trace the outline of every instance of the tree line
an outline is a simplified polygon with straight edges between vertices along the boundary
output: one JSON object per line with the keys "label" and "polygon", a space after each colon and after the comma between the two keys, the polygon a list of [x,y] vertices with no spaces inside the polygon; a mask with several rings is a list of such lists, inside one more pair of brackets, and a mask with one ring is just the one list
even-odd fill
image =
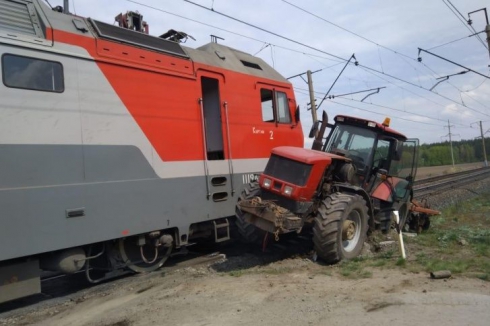
{"label": "tree line", "polygon": [[[450,144],[448,140],[444,142],[440,142],[420,145],[419,152],[419,167],[425,166],[452,165]],[[454,163],[458,164],[480,162],[484,162],[482,142],[481,139],[474,139],[472,140],[465,140],[453,141]],[[488,154],[490,151],[490,138],[485,138],[485,146]]]}

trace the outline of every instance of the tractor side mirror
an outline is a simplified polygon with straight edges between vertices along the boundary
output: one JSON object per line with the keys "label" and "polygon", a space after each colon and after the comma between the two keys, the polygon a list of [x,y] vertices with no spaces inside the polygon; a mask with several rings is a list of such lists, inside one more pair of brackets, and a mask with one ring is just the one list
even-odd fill
{"label": "tractor side mirror", "polygon": [[402,157],[403,149],[403,143],[405,142],[399,141],[397,140],[394,147],[393,160],[396,161],[400,161]]}
{"label": "tractor side mirror", "polygon": [[317,133],[318,130],[321,123],[320,121],[316,121],[312,126],[309,133],[308,137],[310,138],[314,138]]}
{"label": "tractor side mirror", "polygon": [[294,115],[296,124],[298,124],[300,121],[300,109],[299,104],[296,108]]}
{"label": "tractor side mirror", "polygon": [[333,126],[328,123],[328,117],[327,112],[323,111],[322,115],[322,119],[323,120],[314,122],[309,133],[309,138],[314,138],[320,128],[320,139],[322,139],[326,128],[328,127],[332,127]]}

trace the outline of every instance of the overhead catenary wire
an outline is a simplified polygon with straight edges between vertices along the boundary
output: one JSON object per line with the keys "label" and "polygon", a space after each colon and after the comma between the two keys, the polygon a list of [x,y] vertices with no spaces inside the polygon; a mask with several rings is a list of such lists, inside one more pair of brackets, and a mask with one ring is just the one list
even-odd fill
{"label": "overhead catenary wire", "polygon": [[[417,62],[417,59],[393,49],[385,46],[363,36],[339,25],[332,22],[316,14],[290,2],[286,0],[281,0],[282,2],[287,4],[297,9],[321,20],[344,31],[349,33],[362,39],[377,46],[378,54],[380,61],[381,69],[381,73],[384,73],[384,71],[381,59],[381,55],[379,51],[380,47],[384,49],[388,50],[400,56],[400,58],[413,68],[416,72],[419,70],[404,58],[407,58],[416,62]],[[480,33],[482,33],[485,31],[477,32],[472,28],[474,32],[470,35],[460,39],[456,40],[457,41],[465,38],[474,36]],[[431,89],[427,89],[422,86],[418,74],[417,75],[419,82],[419,87],[423,88],[429,91],[433,91]],[[462,90],[453,85],[461,94]],[[454,40],[443,45],[449,44],[455,42]],[[440,45],[432,48],[436,48],[442,46]],[[466,106],[463,101],[462,100],[463,106]],[[474,111],[480,113],[480,112],[476,110]],[[462,105],[460,104],[456,102],[456,104]],[[461,17],[463,17],[460,12]],[[441,94],[435,93],[439,95]]]}
{"label": "overhead catenary wire", "polygon": [[[445,4],[467,29],[471,32],[477,33],[473,26],[469,26],[467,23],[466,19],[461,13],[452,3],[450,0],[442,0],[444,4]],[[477,34],[477,38],[483,46],[487,49],[488,49],[487,45],[484,42]]]}
{"label": "overhead catenary wire", "polygon": [[[343,61],[346,62],[349,60],[328,52],[314,47],[279,34],[268,30],[259,26],[246,22],[242,20],[229,15],[209,8],[205,6],[201,5],[189,0],[181,0],[183,1],[222,16],[246,25],[250,27],[254,28],[283,39],[288,41],[308,48],[330,56]],[[415,87],[419,88],[437,95],[446,99],[458,105],[465,107],[467,106],[459,102],[444,95],[434,92],[432,92],[428,89],[424,87],[403,79],[367,66],[358,63],[358,66],[389,77],[408,84]],[[473,110],[489,117],[489,115],[482,113],[477,110]],[[133,0],[126,0],[131,1]]]}
{"label": "overhead catenary wire", "polygon": [[264,44],[257,52],[252,55],[255,56],[256,56],[262,51],[269,46],[271,45],[268,43],[264,43]]}
{"label": "overhead catenary wire", "polygon": [[199,21],[198,20],[181,15],[170,12],[138,1],[132,0],[125,0],[128,2],[136,4],[147,8],[167,14],[176,17],[196,23],[205,26],[213,28],[219,30],[254,41],[260,43],[266,43],[277,48],[311,57],[315,57],[335,62],[342,63],[346,61],[339,59],[334,59],[327,57],[321,56],[317,54],[308,53],[299,50],[268,42],[246,35],[229,30],[218,26]]}
{"label": "overhead catenary wire", "polygon": [[76,9],[75,0],[72,0],[73,9],[75,16],[76,14]]}
{"label": "overhead catenary wire", "polygon": [[[361,103],[386,109],[394,111],[413,115],[429,119],[436,121],[445,122],[446,120],[429,116],[427,115],[417,113],[409,112],[405,110],[397,109],[392,107],[386,106],[380,104],[365,102],[361,102],[360,100],[356,100],[348,98],[342,98],[342,99]],[[307,92],[309,90],[303,88],[295,87],[294,89],[297,91],[303,92]],[[316,94],[323,96],[326,94],[324,93],[315,91],[315,95]],[[458,125],[462,126],[466,126],[463,124],[458,124]],[[415,121],[418,123],[421,121]],[[337,98],[338,96],[334,97]],[[333,102],[335,101],[330,101]]]}
{"label": "overhead catenary wire", "polygon": [[323,21],[344,31],[362,39],[366,41],[384,49],[413,60],[415,59],[410,56],[406,54],[405,54],[393,49],[378,43],[363,36],[346,28],[339,25],[328,20],[323,17],[316,15],[316,14],[290,2],[285,0],[280,0],[283,2],[297,9],[306,13]]}
{"label": "overhead catenary wire", "polygon": [[[479,84],[479,85],[472,89],[463,91],[464,90],[461,90],[453,84],[452,83],[448,81],[449,86],[450,85],[459,91],[460,91],[460,95],[462,93],[466,96],[470,98],[474,101],[478,103],[485,108],[489,110],[490,110],[490,107],[487,106],[474,98],[468,94],[466,93],[472,91],[478,88],[485,83],[488,79],[489,78],[484,78],[482,83]],[[431,68],[426,65],[422,62],[422,63],[426,68],[428,70],[435,74],[435,76],[433,75],[434,78],[439,78],[438,73],[436,72]]]}
{"label": "overhead catenary wire", "polygon": [[[253,28],[260,30],[264,32],[285,40],[319,52],[323,53],[337,59],[341,60],[345,62],[348,60],[341,57],[314,47],[307,44],[290,38],[277,33],[247,22],[219,11],[213,10],[205,6],[189,0],[181,0],[193,5],[212,12],[227,18],[238,22]],[[132,2],[132,0],[126,0]]]}
{"label": "overhead catenary wire", "polygon": [[[350,105],[342,103],[338,103],[334,101],[331,101],[331,102],[342,106],[367,112],[386,117],[386,114],[365,109]],[[396,117],[392,117],[392,119],[396,120],[398,119],[418,124],[430,125],[433,126],[440,127],[443,125],[439,125],[421,121],[413,120],[405,118],[401,118],[394,116]],[[308,95],[308,91],[302,91],[295,88],[295,91],[301,94]],[[426,131],[427,129],[418,128],[411,126],[410,129],[421,130],[422,130]]]}
{"label": "overhead catenary wire", "polygon": [[[346,104],[331,100],[331,102],[339,105],[355,109],[383,116],[385,116],[385,114],[374,111],[369,110]],[[393,119],[397,119],[411,122],[440,127],[442,127],[442,125],[434,124],[431,123],[418,121],[400,117],[393,117]]]}
{"label": "overhead catenary wire", "polygon": [[[189,0],[181,0],[183,1],[214,13],[228,18],[264,32],[275,36],[296,44],[324,54],[344,62],[347,62],[348,60],[339,56],[295,40],[281,35],[250,23],[246,22],[242,20],[220,12]],[[156,10],[163,12],[185,19],[221,30],[263,43],[265,42],[252,37],[247,36],[205,23],[179,15],[171,13],[167,11],[132,0],[126,0],[126,1],[144,6]],[[386,76],[423,90],[430,92],[430,90],[426,88],[403,79],[367,66],[360,64],[358,66]],[[443,98],[458,105],[472,109],[465,105],[444,95],[432,91],[431,93]],[[274,45],[279,48],[285,48],[283,47]],[[301,54],[305,52],[297,51]],[[476,109],[475,112],[479,112]],[[485,114],[483,115],[490,116]]]}
{"label": "overhead catenary wire", "polygon": [[486,76],[483,74],[479,72],[467,67],[441,56],[424,49],[420,48],[419,49],[419,57],[421,52],[424,52],[431,55],[436,57],[447,62],[465,69],[479,75],[483,77],[490,78],[490,77]]}
{"label": "overhead catenary wire", "polygon": [[[422,89],[432,92],[432,93],[444,98],[458,105],[462,106],[480,114],[487,116],[490,116],[490,115],[470,107],[446,96],[436,92],[431,91],[425,87],[419,86],[411,82],[403,80],[395,76],[394,76],[384,73],[378,71],[369,67],[358,65],[374,73],[376,73],[388,76],[392,78]],[[441,104],[426,98],[428,100],[433,103],[443,107],[445,106]],[[395,84],[393,84],[399,87],[401,87]],[[405,88],[401,88],[406,90],[408,90]],[[410,91],[413,94],[417,94]],[[422,97],[423,96],[417,95],[418,96]]]}
{"label": "overhead catenary wire", "polygon": [[426,50],[431,50],[444,46],[460,41],[479,34],[482,33],[486,32],[484,31],[479,31],[481,32],[474,33],[470,35],[459,38],[442,44],[429,48]]}
{"label": "overhead catenary wire", "polygon": [[[407,58],[417,63],[417,59],[411,56],[391,48],[383,45],[364,36],[358,33],[352,31],[344,27],[337,24],[301,7],[290,2],[286,0],[279,0],[297,9],[321,20],[324,22],[336,27],[344,31],[362,39],[368,42],[377,46],[378,54],[383,73],[384,71],[381,61],[381,55],[379,49],[382,48],[386,50],[390,51],[397,55],[405,62],[409,65],[416,71],[419,70],[408,61],[406,60]],[[467,37],[477,35],[473,34]]]}

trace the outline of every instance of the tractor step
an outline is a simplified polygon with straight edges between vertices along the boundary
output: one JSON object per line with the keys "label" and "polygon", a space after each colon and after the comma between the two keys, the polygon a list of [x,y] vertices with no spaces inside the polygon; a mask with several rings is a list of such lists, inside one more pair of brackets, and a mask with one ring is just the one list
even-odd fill
{"label": "tractor step", "polygon": [[215,242],[222,242],[230,239],[230,229],[229,227],[230,225],[227,218],[224,218],[224,222],[218,224],[216,221],[213,221],[215,233]]}

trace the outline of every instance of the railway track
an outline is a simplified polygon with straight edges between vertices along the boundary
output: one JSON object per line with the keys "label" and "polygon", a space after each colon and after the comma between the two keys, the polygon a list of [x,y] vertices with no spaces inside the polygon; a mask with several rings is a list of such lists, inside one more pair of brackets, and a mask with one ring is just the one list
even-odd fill
{"label": "railway track", "polygon": [[[78,296],[83,296],[87,291],[95,293],[102,293],[112,286],[121,282],[134,282],[139,280],[143,277],[153,277],[151,274],[167,273],[186,268],[212,265],[217,272],[225,272],[236,270],[236,260],[244,268],[268,264],[275,261],[298,255],[304,255],[312,250],[311,238],[307,235],[290,237],[284,234],[279,242],[270,241],[264,252],[258,247],[253,248],[243,245],[236,240],[226,245],[218,246],[214,245],[208,246],[201,244],[195,248],[191,246],[186,254],[178,253],[157,273],[152,273],[148,276],[137,275],[129,273],[115,279],[95,285],[88,283],[82,273],[61,276],[51,275],[46,276],[42,282],[43,294],[0,305],[0,318],[18,309],[32,309],[36,306],[51,302],[56,303],[68,299],[76,301]],[[490,168],[481,168],[457,173],[416,180],[414,187],[415,198],[419,199],[461,187],[475,181],[490,177]],[[235,263],[227,263],[231,260]]]}
{"label": "railway track", "polygon": [[305,255],[312,250],[311,236],[291,234],[281,236],[280,241],[276,242],[271,239],[264,248],[249,246],[235,240],[220,245],[204,243],[191,247],[183,252],[176,252],[159,271],[151,273],[136,274],[132,272],[125,273],[118,277],[96,284],[88,283],[83,272],[69,275],[46,275],[42,280],[42,293],[40,294],[5,303],[0,304],[0,326],[2,318],[7,318],[11,315],[42,308],[46,305],[53,305],[62,304],[68,300],[77,302],[82,301],[87,297],[101,295],[122,284],[144,283],[151,278],[188,268],[207,268],[211,266],[215,271],[223,273],[231,272],[239,268],[249,268],[264,265],[298,255]]}
{"label": "railway track", "polygon": [[[479,181],[490,176],[490,168],[486,167],[480,169],[464,171],[456,173],[450,174],[418,180],[415,182],[414,189],[414,198],[419,199],[441,193],[453,189],[457,189],[472,182]],[[466,189],[470,191],[472,189]]]}

